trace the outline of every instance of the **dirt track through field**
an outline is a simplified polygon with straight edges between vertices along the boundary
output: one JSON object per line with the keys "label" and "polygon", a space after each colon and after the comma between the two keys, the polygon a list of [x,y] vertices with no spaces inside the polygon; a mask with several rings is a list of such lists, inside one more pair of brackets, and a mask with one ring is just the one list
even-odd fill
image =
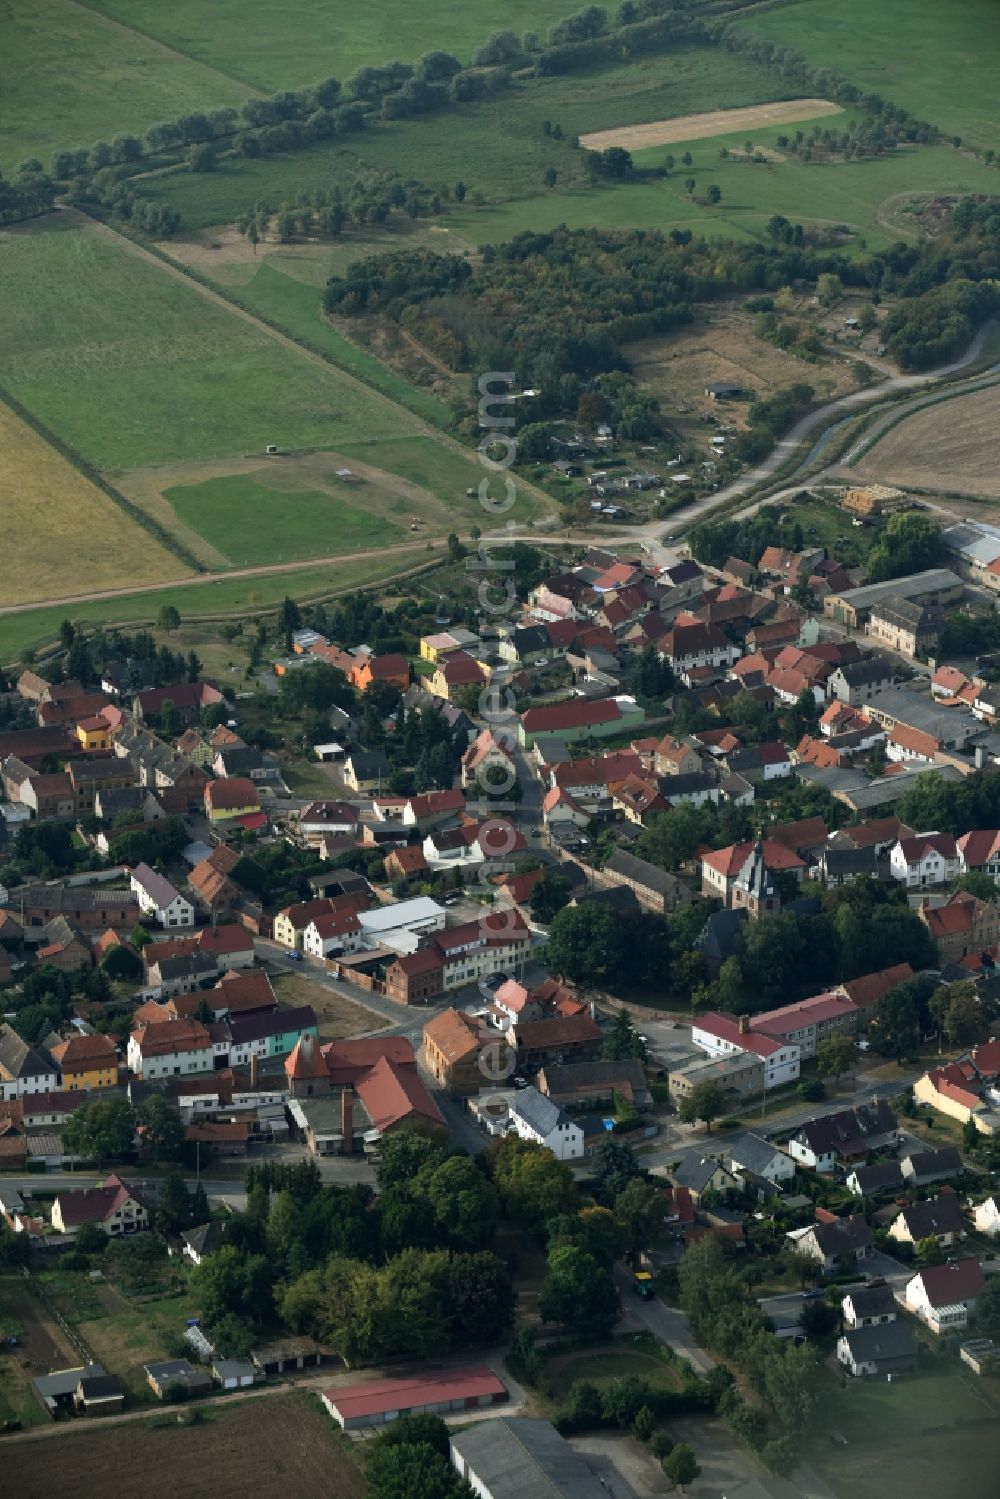
{"label": "dirt track through field", "polygon": [[615,146],[633,150],[734,133],[755,128],[776,126],[842,112],[841,105],[816,98],[772,102],[767,104],[681,116],[649,123],[615,128],[580,136],[580,145],[589,150],[602,150]]}

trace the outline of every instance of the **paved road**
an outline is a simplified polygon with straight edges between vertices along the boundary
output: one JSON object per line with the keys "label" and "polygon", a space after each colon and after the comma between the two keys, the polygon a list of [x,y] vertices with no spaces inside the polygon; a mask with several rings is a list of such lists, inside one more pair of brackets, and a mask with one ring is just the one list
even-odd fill
{"label": "paved road", "polygon": [[626,1310],[660,1341],[672,1348],[678,1355],[688,1360],[697,1373],[703,1376],[708,1374],[715,1364],[714,1359],[696,1344],[685,1314],[681,1309],[669,1307],[659,1298],[646,1300],[634,1295],[632,1275],[623,1266],[616,1265],[614,1273],[616,1283],[621,1290]]}

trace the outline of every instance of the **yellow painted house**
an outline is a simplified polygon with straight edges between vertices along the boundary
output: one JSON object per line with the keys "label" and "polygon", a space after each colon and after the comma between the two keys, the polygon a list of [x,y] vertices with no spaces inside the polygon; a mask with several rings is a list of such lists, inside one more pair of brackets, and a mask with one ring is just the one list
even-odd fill
{"label": "yellow painted house", "polygon": [[477,649],[480,643],[478,637],[468,630],[460,627],[423,637],[420,641],[420,656],[422,660],[436,665],[453,652],[463,650],[467,651]]}
{"label": "yellow painted house", "polygon": [[60,1074],[60,1086],[63,1091],[82,1089],[90,1091],[116,1086],[119,1079],[119,1065],[116,1045],[110,1037],[102,1034],[75,1036],[50,1049],[50,1054]]}
{"label": "yellow painted house", "polygon": [[88,752],[108,752],[111,747],[111,725],[100,715],[81,720],[77,723],[76,730],[77,737],[83,749]]}

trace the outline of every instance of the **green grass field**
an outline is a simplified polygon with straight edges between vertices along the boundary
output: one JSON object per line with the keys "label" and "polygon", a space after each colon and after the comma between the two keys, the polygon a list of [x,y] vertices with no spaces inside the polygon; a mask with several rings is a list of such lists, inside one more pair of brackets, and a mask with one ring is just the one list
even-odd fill
{"label": "green grass field", "polygon": [[255,87],[270,92],[303,84],[332,75],[344,81],[359,65],[378,65],[394,59],[412,61],[432,48],[445,48],[466,60],[493,31],[503,28],[520,33],[532,28],[543,36],[551,23],[575,10],[569,0],[507,0],[501,15],[485,0],[467,0],[460,6],[449,5],[448,0],[427,0],[416,6],[405,0],[386,0],[358,11],[323,0],[286,0],[277,8],[263,0],[172,0],[168,6],[160,0],[90,0],[95,8]]}
{"label": "green grass field", "polygon": [[[742,140],[731,135],[687,143],[695,162],[691,168],[678,166],[669,180],[574,189],[478,207],[467,204],[450,212],[442,222],[461,237],[479,243],[500,242],[527,228],[543,231],[557,226],[660,229],[686,228],[710,239],[763,239],[766,222],[775,213],[813,225],[846,225],[856,237],[842,246],[846,252],[878,249],[919,231],[907,223],[904,204],[910,198],[945,192],[989,192],[1000,186],[996,171],[946,147],[909,148],[883,158],[846,164],[808,165],[791,158],[764,165],[718,158],[721,145],[742,146]],[[655,147],[634,153],[636,161],[646,165],[658,165],[671,148]],[[716,208],[696,201],[713,182],[721,188],[722,200]],[[694,198],[689,198],[683,185],[689,176],[696,181]],[[761,132],[759,145],[770,144],[777,132]]]}
{"label": "green grass field", "polygon": [[[252,160],[225,158],[212,174],[179,173],[145,180],[143,195],[176,205],[187,229],[233,221],[260,199],[276,207],[300,193],[349,182],[367,167],[449,189],[459,179],[490,202],[542,190],[545,168],[555,167],[561,185],[585,184],[582,155],[569,144],[573,137],[591,130],[646,122],[696,112],[760,103],[796,94],[779,76],[726,52],[684,46],[673,53],[570,76],[524,81],[495,100],[467,105],[416,120],[379,124],[361,135],[284,155]],[[543,120],[560,124],[564,137],[560,142],[543,134]]]}
{"label": "green grass field", "polygon": [[290,350],[117,243],[92,231],[51,219],[11,236],[3,248],[5,315],[0,322],[0,367],[5,385],[30,411],[99,468],[112,470],[259,451],[270,441],[289,448],[334,448],[344,441],[402,435],[419,427],[415,417]]}
{"label": "green grass field", "polygon": [[[886,1472],[892,1473],[892,1492],[908,1494],[913,1499],[939,1499],[942,1493],[961,1495],[963,1499],[992,1499],[996,1492],[996,1439],[998,1408],[991,1382],[968,1375],[957,1361],[945,1372],[906,1376],[889,1383],[875,1378],[851,1381],[843,1392],[835,1388],[834,1376],[830,1374],[820,1401],[821,1416],[806,1447],[805,1456],[838,1494],[853,1499],[882,1499],[886,1490]],[[846,1439],[846,1444],[832,1442],[830,1431]]]}
{"label": "green grass field", "polygon": [[178,516],[239,567],[295,560],[321,555],[334,555],[404,540],[403,528],[330,494],[318,491],[281,492],[240,474],[195,484],[169,488],[164,492]]}
{"label": "green grass field", "polygon": [[23,159],[34,154],[45,160],[53,149],[86,146],[124,130],[141,134],[151,123],[196,109],[239,105],[253,89],[205,63],[168,51],[151,39],[125,29],[74,0],[3,0],[0,9],[0,168],[8,173]]}
{"label": "green grass field", "polygon": [[[154,621],[163,604],[175,604],[184,620],[203,616],[223,619],[275,607],[287,595],[302,600],[363,588],[411,568],[419,568],[426,558],[423,549],[331,565],[199,583],[195,581],[153,591],[72,604],[0,614],[0,663],[15,662],[25,649],[43,646],[57,638],[60,623],[67,617],[85,625],[131,624]],[[427,563],[443,555],[444,545],[439,539],[426,557]]]}
{"label": "green grass field", "polygon": [[322,315],[322,286],[334,269],[321,267],[318,277],[308,281],[301,279],[293,262],[288,259],[289,273],[278,267],[284,262],[277,256],[263,259],[249,280],[238,286],[220,282],[221,287],[236,296],[241,303],[267,320],[278,325],[293,337],[311,347],[433,425],[447,426],[451,418],[448,408],[432,394],[411,384],[347,338]]}
{"label": "green grass field", "polygon": [[837,69],[858,85],[877,93],[951,134],[963,135],[979,146],[1000,147],[1000,118],[997,111],[997,8],[993,0],[879,0],[840,0],[833,6],[825,0],[802,0],[797,4],[778,7],[737,23],[757,35],[796,49],[815,64]]}

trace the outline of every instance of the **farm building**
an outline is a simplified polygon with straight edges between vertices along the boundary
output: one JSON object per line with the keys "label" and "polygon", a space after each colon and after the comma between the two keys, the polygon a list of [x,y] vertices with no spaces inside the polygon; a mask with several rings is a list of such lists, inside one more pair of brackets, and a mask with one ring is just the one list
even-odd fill
{"label": "farm building", "polygon": [[383,1425],[403,1416],[421,1413],[443,1414],[485,1408],[507,1401],[508,1393],[501,1380],[485,1365],[449,1369],[417,1376],[373,1381],[326,1391],[321,1397],[325,1407],[344,1430]]}
{"label": "farm building", "polygon": [[603,1499],[610,1491],[605,1482],[597,1477],[586,1461],[547,1420],[520,1418],[502,1418],[494,1421],[485,1421],[456,1433],[451,1442],[451,1461],[458,1474],[467,1480],[475,1493],[486,1499],[534,1499],[543,1495],[555,1499]]}

